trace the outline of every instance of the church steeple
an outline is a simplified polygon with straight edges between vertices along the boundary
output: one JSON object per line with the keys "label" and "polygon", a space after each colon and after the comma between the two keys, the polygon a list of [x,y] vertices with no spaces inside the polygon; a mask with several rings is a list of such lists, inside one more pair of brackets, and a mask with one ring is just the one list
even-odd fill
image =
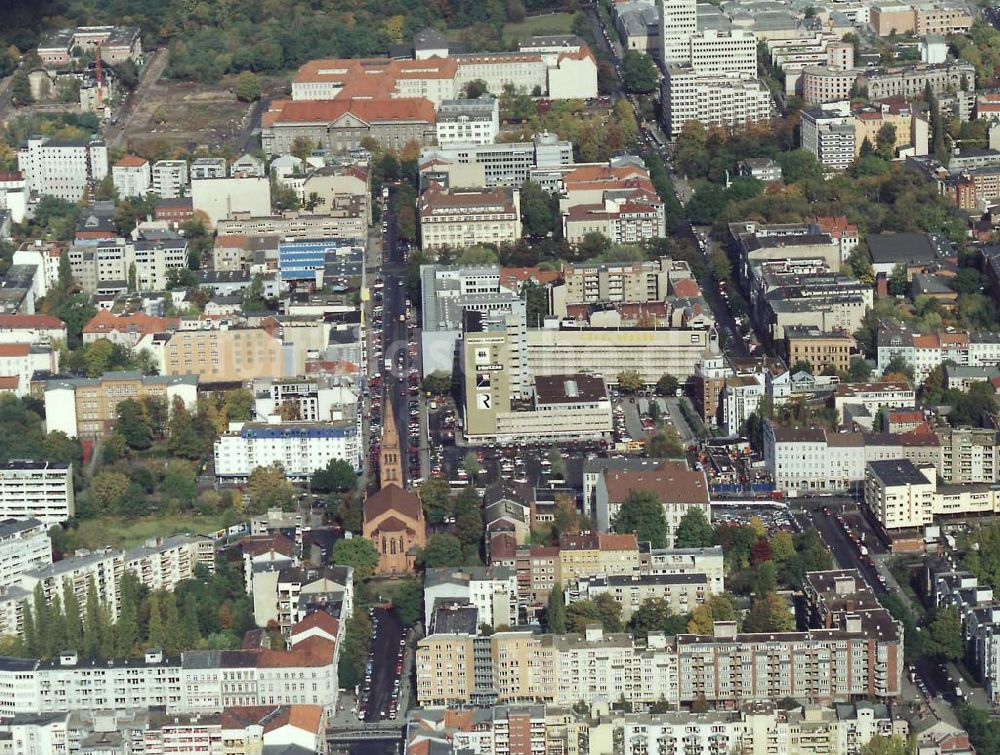
{"label": "church steeple", "polygon": [[387,409],[382,433],[379,456],[379,471],[380,487],[384,488],[391,483],[403,488],[403,477],[400,444],[393,408],[391,401],[387,401]]}

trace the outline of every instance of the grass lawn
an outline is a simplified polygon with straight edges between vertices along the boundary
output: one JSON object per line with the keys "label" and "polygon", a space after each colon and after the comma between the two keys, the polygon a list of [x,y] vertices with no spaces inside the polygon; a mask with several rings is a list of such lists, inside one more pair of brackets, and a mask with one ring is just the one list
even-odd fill
{"label": "grass lawn", "polygon": [[99,549],[108,546],[124,548],[140,545],[147,539],[159,536],[164,537],[185,532],[200,534],[207,534],[223,528],[223,516],[172,515],[161,517],[151,517],[129,520],[111,517],[106,517],[81,521],[76,529],[69,531],[72,544],[77,548]]}
{"label": "grass lawn", "polygon": [[504,38],[515,42],[519,42],[532,35],[543,35],[566,34],[571,33],[574,14],[570,13],[556,13],[552,14],[530,17],[519,23],[509,23],[504,26]]}

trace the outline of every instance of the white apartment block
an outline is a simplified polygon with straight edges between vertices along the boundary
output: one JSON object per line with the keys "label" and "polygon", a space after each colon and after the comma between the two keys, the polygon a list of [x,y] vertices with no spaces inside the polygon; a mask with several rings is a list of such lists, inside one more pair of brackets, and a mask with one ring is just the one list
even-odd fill
{"label": "white apartment block", "polygon": [[1000,444],[995,430],[990,428],[946,428],[934,428],[941,445],[941,452],[938,473],[945,484],[994,483],[1000,480]]}
{"label": "white apartment block", "polygon": [[665,601],[672,613],[684,615],[689,613],[707,600],[712,594],[706,575],[694,573],[682,574],[597,575],[579,578],[574,585],[570,584],[566,593],[567,601],[571,603],[580,600],[594,599],[603,594],[609,594],[621,607],[622,620],[628,622],[645,601],[653,599]]}
{"label": "white apartment block", "polygon": [[775,483],[776,489],[786,491],[836,491],[859,490],[865,478],[865,465],[870,462],[911,458],[917,463],[935,464],[940,452],[936,439],[931,445],[904,446],[898,436],[875,436],[858,433],[834,433],[815,428],[791,429],[768,423],[764,427],[764,456],[765,466]]}
{"label": "white apartment block", "polygon": [[44,567],[52,563],[52,548],[46,525],[36,518],[30,518],[22,520],[6,519],[0,522],[0,589],[19,584],[21,577],[25,572]]}
{"label": "white apartment block", "polygon": [[218,158],[204,157],[195,159],[190,165],[189,171],[191,180],[209,179],[216,178],[225,178],[228,174],[226,158]]}
{"label": "white apartment block", "polygon": [[757,78],[696,73],[693,69],[670,66],[661,86],[661,98],[664,105],[664,126],[670,138],[676,138],[687,121],[698,121],[706,125],[715,125],[733,128],[769,119],[773,111],[771,94]]}
{"label": "white apartment block", "polygon": [[914,383],[921,384],[934,368],[949,360],[960,366],[978,367],[982,366],[993,367],[1000,363],[1000,335],[993,333],[972,333],[965,331],[940,332],[922,335],[905,328],[881,326],[877,333],[877,365],[880,372],[884,371],[895,356],[901,358],[914,370]]}
{"label": "white apartment block", "polygon": [[493,144],[499,132],[499,99],[490,95],[484,95],[478,99],[444,100],[438,109],[436,124],[437,142],[439,146],[455,144]]}
{"label": "white apartment block", "polygon": [[161,291],[166,289],[168,283],[167,272],[173,269],[186,269],[188,262],[188,247],[186,239],[164,239],[152,240],[111,239],[92,245],[74,245],[67,251],[73,276],[86,293],[100,293],[108,289],[116,291],[127,285],[134,266],[137,291]]}
{"label": "white apartment block", "polygon": [[693,35],[689,38],[689,59],[688,64],[696,74],[730,74],[754,78],[757,73],[757,52],[758,40],[754,33],[735,28],[732,32],[721,32],[714,30],[706,30]]}
{"label": "white apartment block", "polygon": [[155,162],[152,167],[151,178],[152,192],[162,199],[169,199],[183,197],[188,194],[189,184],[189,176],[188,165],[185,160],[163,160]]}
{"label": "white apartment block", "polygon": [[346,419],[354,416],[358,399],[357,388],[352,385],[337,385],[319,378],[301,378],[283,379],[258,379],[253,382],[253,390],[255,397],[255,416],[260,422],[280,413],[282,407],[290,403],[295,405],[297,420],[305,422],[325,422]]}
{"label": "white apartment block", "polygon": [[151,169],[148,161],[134,155],[126,155],[112,166],[112,182],[120,198],[135,197],[143,197],[151,190]]}
{"label": "white apartment block", "polygon": [[20,171],[12,171],[8,172],[0,172],[0,209],[9,210],[12,222],[17,223],[23,222],[28,204],[29,194],[24,176]]}
{"label": "white apartment block", "polygon": [[436,600],[441,599],[463,602],[477,609],[479,623],[484,623],[494,627],[502,625],[512,625],[517,623],[517,599],[518,595],[517,574],[515,570],[505,566],[458,568],[445,567],[428,569],[425,575],[424,604],[424,626],[430,627]]}
{"label": "white apartment block", "polygon": [[657,0],[661,27],[660,39],[661,53],[660,58],[664,65],[685,64],[689,62],[690,50],[689,39],[697,33],[697,13],[695,0]]}
{"label": "white apartment block", "polygon": [[108,173],[108,151],[104,142],[57,141],[46,137],[33,137],[28,140],[27,146],[18,152],[19,169],[23,174],[30,194],[54,196],[72,202],[79,202],[89,187],[105,178]]}
{"label": "white apartment block", "polygon": [[933,470],[922,470],[906,459],[871,462],[867,465],[864,490],[865,504],[886,530],[924,526],[932,523],[936,489],[936,476]]}
{"label": "white apartment block", "polygon": [[149,651],[143,660],[81,662],[73,652],[62,653],[58,659],[44,662],[34,659],[0,658],[0,714],[6,718],[19,714],[42,714],[81,710],[165,707],[168,713],[217,713],[228,707],[301,704],[322,706],[328,714],[335,710],[338,694],[335,643],[319,637],[310,637],[288,650],[189,651],[179,659],[166,659],[159,652]]}
{"label": "white apartment block", "polygon": [[361,467],[361,454],[356,420],[352,417],[347,421],[329,422],[251,423],[231,423],[229,432],[222,435],[215,443],[215,473],[217,479],[246,480],[255,468],[280,464],[288,478],[306,479],[335,459],[346,460],[359,472]]}
{"label": "white apartment block", "polygon": [[644,552],[640,553],[641,562],[640,573],[656,575],[704,574],[708,581],[709,589],[714,593],[724,592],[724,555],[721,545],[700,548],[651,549],[648,553]]}
{"label": "white apartment block", "polygon": [[29,391],[31,378],[36,371],[58,371],[59,363],[59,352],[55,350],[51,344],[9,343],[0,343],[0,376],[6,379],[5,389],[19,396],[26,396]]}
{"label": "white apartment block", "polygon": [[0,465],[0,518],[28,519],[35,518],[41,521],[46,527],[61,523],[75,516],[75,505],[72,464],[38,461],[12,460]]}
{"label": "white apartment block", "polygon": [[802,111],[801,132],[801,148],[814,155],[823,167],[835,171],[843,171],[853,163],[855,156],[855,125],[849,102],[836,102]]}
{"label": "white apartment block", "polygon": [[150,590],[173,591],[179,582],[194,578],[196,565],[201,564],[211,572],[215,570],[214,541],[204,536],[177,535],[169,538],[149,540],[146,544],[122,551],[109,548],[95,552],[78,551],[78,555],[23,573],[17,585],[32,595],[37,585],[41,585],[46,602],[50,604],[57,594],[61,597],[66,581],[70,584],[81,608],[81,617],[85,609],[88,586],[93,580],[99,601],[107,606],[113,617],[117,617],[119,608],[120,584],[125,571],[133,572],[143,586]]}

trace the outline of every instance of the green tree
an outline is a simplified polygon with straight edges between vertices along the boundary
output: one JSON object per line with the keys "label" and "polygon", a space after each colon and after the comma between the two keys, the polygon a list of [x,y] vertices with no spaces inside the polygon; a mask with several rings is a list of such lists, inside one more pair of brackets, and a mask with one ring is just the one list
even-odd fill
{"label": "green tree", "polygon": [[431,477],[421,485],[419,493],[423,507],[424,515],[428,523],[434,525],[444,524],[445,519],[451,517],[455,511],[448,482],[441,478]]}
{"label": "green tree", "polygon": [[658,396],[670,397],[675,396],[678,389],[680,387],[677,378],[670,374],[664,374],[659,380],[656,385],[656,392]]}
{"label": "green tree", "polygon": [[237,99],[243,102],[252,102],[260,99],[262,91],[261,84],[257,76],[253,73],[249,71],[243,71],[237,78],[234,89]]}
{"label": "green tree", "polygon": [[959,269],[954,277],[950,280],[950,285],[953,290],[960,294],[973,294],[981,292],[983,287],[983,277],[975,268],[964,267]]}
{"label": "green tree", "polygon": [[372,629],[371,622],[363,607],[357,606],[347,624],[344,633],[343,647],[340,656],[338,668],[338,682],[344,688],[350,688],[359,685],[364,678],[368,642]]}
{"label": "green tree", "polygon": [[310,489],[314,492],[324,493],[337,492],[344,492],[355,489],[358,483],[357,475],[349,462],[342,459],[332,459],[325,468],[315,471],[310,482]]}
{"label": "green tree", "polygon": [[655,63],[649,55],[632,49],[626,51],[622,60],[621,69],[623,84],[630,93],[648,94],[656,89],[658,81],[658,73]]}
{"label": "green tree", "polygon": [[127,657],[133,654],[139,640],[139,612],[142,590],[142,586],[134,572],[130,570],[123,574],[119,588],[120,600],[119,616],[115,626],[115,636],[116,654],[121,657]]}
{"label": "green tree", "polygon": [[95,506],[103,513],[118,514],[123,502],[130,483],[128,477],[123,473],[114,471],[109,468],[104,468],[94,475],[88,489],[89,496]]}
{"label": "green tree", "polygon": [[100,605],[96,588],[96,584],[92,576],[88,581],[84,609],[83,632],[83,652],[86,657],[96,659],[101,657],[102,639],[102,633],[105,628],[102,623]]}
{"label": "green tree", "polygon": [[894,124],[890,123],[885,123],[879,130],[876,136],[876,149],[879,156],[885,160],[891,160],[895,156],[896,132],[896,128]]}
{"label": "green tree", "polygon": [[714,532],[706,516],[700,507],[692,507],[682,518],[679,523],[675,534],[674,545],[679,548],[696,548],[712,546],[714,542]]}
{"label": "green tree", "polygon": [[373,574],[378,564],[378,554],[372,542],[366,538],[355,537],[348,539],[341,539],[336,542],[331,552],[331,563],[336,565],[353,567],[355,580],[364,580]]}
{"label": "green tree", "polygon": [[624,370],[618,374],[617,379],[618,387],[621,392],[627,394],[635,394],[643,388],[643,383],[641,375],[635,370]]}
{"label": "green tree", "polygon": [[[53,645],[52,624],[50,620],[50,612],[41,583],[36,583],[33,593],[32,604],[33,608],[32,615],[35,638],[33,644],[35,652],[42,658],[50,658],[54,652]],[[30,612],[25,611],[25,615]]]}
{"label": "green tree", "polygon": [[902,263],[898,263],[894,268],[888,280],[888,289],[890,294],[897,296],[905,296],[909,288],[909,281],[906,267]]}
{"label": "green tree", "polygon": [[196,470],[189,462],[181,460],[172,460],[168,464],[159,487],[159,492],[164,501],[172,501],[172,508],[180,510],[189,510],[193,505],[197,492]]}
{"label": "green tree", "polygon": [[470,479],[474,481],[483,470],[482,466],[479,462],[475,452],[469,451],[463,459],[462,466],[463,469]]}
{"label": "green tree", "polygon": [[799,149],[784,153],[778,155],[778,161],[781,166],[783,177],[786,183],[797,183],[806,179],[817,179],[822,177],[822,167],[814,155],[803,149]]}
{"label": "green tree", "polygon": [[62,608],[64,615],[64,630],[65,648],[79,652],[83,651],[83,628],[81,616],[81,606],[73,588],[72,582],[68,579],[64,579],[62,594]]}
{"label": "green tree", "polygon": [[428,540],[426,546],[417,557],[418,564],[423,568],[448,567],[460,566],[464,564],[465,557],[461,542],[453,535],[445,533],[433,534]]}
{"label": "green tree", "polygon": [[483,79],[475,79],[466,83],[464,87],[464,96],[468,99],[476,99],[489,92],[488,85]]}
{"label": "green tree", "polygon": [[161,594],[157,592],[153,592],[149,597],[146,603],[146,612],[148,613],[147,632],[147,639],[150,646],[165,649],[166,637],[163,614],[160,601]]}
{"label": "green tree", "polygon": [[631,621],[633,635],[638,639],[646,638],[650,633],[663,633],[671,636],[687,632],[688,617],[673,613],[668,602],[662,598],[647,598],[633,613]]}
{"label": "green tree", "polygon": [[255,402],[253,394],[248,390],[244,388],[240,388],[227,393],[223,404],[225,413],[229,421],[236,422],[245,422],[250,420],[252,415],[252,410]]}
{"label": "green tree", "polygon": [[655,494],[649,491],[633,491],[625,499],[611,522],[613,531],[623,534],[635,532],[639,542],[649,542],[653,548],[666,548],[667,538],[667,524],[661,501]]}
{"label": "green tree", "polygon": [[424,378],[423,383],[423,389],[427,392],[436,395],[441,396],[449,394],[452,388],[452,376],[448,373],[438,370],[436,370]]}
{"label": "green tree", "polygon": [[548,601],[546,615],[546,621],[547,631],[552,634],[562,635],[566,633],[566,605],[561,583],[557,581],[549,591]]}
{"label": "green tree", "polygon": [[885,736],[877,734],[860,747],[860,755],[913,755],[916,751],[916,744],[912,739],[908,740],[899,735]]}
{"label": "green tree", "polygon": [[404,626],[414,626],[423,616],[423,585],[418,579],[406,579],[396,583],[392,591],[392,602]]}
{"label": "green tree", "polygon": [[875,279],[875,275],[870,256],[866,245],[860,244],[852,249],[847,260],[850,271],[859,281],[868,285],[874,285]]}
{"label": "green tree", "polygon": [[32,93],[27,71],[23,68],[17,71],[12,78],[9,90],[12,100],[16,107],[20,107],[33,104],[34,100]]}
{"label": "green tree", "polygon": [[754,633],[784,632],[794,630],[795,626],[794,619],[785,601],[775,593],[770,592],[754,600],[743,626],[743,632]]}
{"label": "green tree", "polygon": [[117,419],[116,426],[116,432],[120,434],[130,448],[141,450],[149,448],[152,443],[152,434],[141,404],[134,399],[126,399],[117,403],[116,412]]}
{"label": "green tree", "polygon": [[272,509],[279,509],[283,511],[290,511],[294,509],[296,491],[287,479],[280,464],[267,467],[257,467],[252,471],[248,480],[246,512],[255,515],[262,514]]}
{"label": "green tree", "polygon": [[558,198],[546,191],[537,183],[530,181],[525,181],[520,187],[521,215],[524,234],[530,237],[539,239],[556,235],[560,222],[558,208]]}
{"label": "green tree", "polygon": [[942,658],[952,661],[960,660],[964,656],[963,638],[961,620],[956,607],[946,607],[937,610],[929,628],[934,647],[935,653]]}
{"label": "green tree", "polygon": [[731,596],[724,593],[710,597],[705,603],[696,607],[690,617],[688,624],[688,631],[693,634],[712,635],[715,621],[733,621],[737,619],[737,612]]}
{"label": "green tree", "polygon": [[684,448],[676,429],[672,424],[665,424],[661,430],[648,438],[645,448],[648,458],[677,458],[684,456]]}
{"label": "green tree", "polygon": [[550,465],[550,476],[554,478],[560,478],[565,479],[567,471],[566,459],[558,447],[553,446],[547,453],[546,458]]}
{"label": "green tree", "polygon": [[180,458],[194,460],[199,460],[207,450],[206,439],[201,436],[195,427],[194,417],[180,397],[174,397],[170,411],[167,426],[168,448],[171,454]]}

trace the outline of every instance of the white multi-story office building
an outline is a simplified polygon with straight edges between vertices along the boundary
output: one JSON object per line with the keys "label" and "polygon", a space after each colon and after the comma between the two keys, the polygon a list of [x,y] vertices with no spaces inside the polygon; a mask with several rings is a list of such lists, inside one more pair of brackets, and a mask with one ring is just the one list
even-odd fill
{"label": "white multi-story office building", "polygon": [[151,177],[152,191],[162,199],[169,199],[187,196],[189,186],[189,176],[188,165],[185,160],[160,160],[153,164]]}
{"label": "white multi-story office building", "polygon": [[293,422],[277,424],[259,423],[231,423],[229,432],[222,435],[215,443],[215,471],[217,479],[246,480],[255,468],[279,464],[288,478],[309,478],[316,470],[325,468],[330,461],[340,459],[349,462],[355,470],[360,470],[361,460],[357,424],[353,417],[348,420],[332,422]]}
{"label": "white multi-story office building", "polygon": [[709,29],[692,35],[689,40],[689,64],[694,72],[701,74],[732,74],[750,77],[755,77],[757,73],[757,36],[751,32],[739,29],[727,33]]}
{"label": "white multi-story office building", "polygon": [[21,520],[7,519],[0,522],[0,589],[19,584],[21,577],[25,572],[44,567],[52,563],[52,552],[51,541],[47,533],[47,526],[35,517]]}
{"label": "white multi-story office building", "polygon": [[828,103],[816,108],[810,108],[802,111],[801,132],[801,147],[815,156],[823,167],[836,171],[844,171],[855,159],[855,125],[849,102]]}
{"label": "white multi-story office building", "polygon": [[60,141],[44,137],[33,137],[28,140],[27,146],[18,152],[19,169],[23,173],[29,193],[56,197],[72,202],[80,201],[88,187],[104,179],[108,172],[108,149],[103,141]]}
{"label": "white multi-story office building", "polygon": [[38,461],[12,460],[0,465],[0,518],[12,518],[19,519],[36,518],[47,526],[61,523],[75,516],[75,504],[72,465],[67,463]]}
{"label": "white multi-story office building", "polygon": [[476,99],[444,100],[438,109],[436,123],[437,143],[440,147],[455,144],[493,144],[499,132],[499,99],[488,94]]}
{"label": "white multi-story office building", "polygon": [[733,128],[768,119],[773,113],[771,94],[757,78],[699,73],[689,67],[670,66],[661,86],[664,126],[671,139],[677,136],[687,121],[698,121],[706,125],[716,125]]}
{"label": "white multi-story office building", "polygon": [[724,557],[721,545],[698,548],[651,549],[640,553],[641,564],[640,569],[642,573],[654,575],[665,574],[671,575],[694,574],[705,574],[710,591],[717,594],[724,591]]}
{"label": "white multi-story office building", "polygon": [[134,275],[135,288],[139,291],[161,291],[166,289],[168,283],[167,274],[171,269],[185,269],[188,262],[188,244],[184,238],[150,240],[112,239],[92,245],[74,245],[67,251],[73,276],[86,293],[97,293],[127,289],[130,279]]}
{"label": "white multi-story office building", "polygon": [[660,37],[661,59],[665,65],[684,64],[688,62],[690,54],[689,39],[697,33],[697,13],[695,0],[658,0],[661,29]]}
{"label": "white multi-story office building", "polygon": [[[482,171],[483,187],[499,186],[520,187],[530,176],[533,169],[554,169],[573,164],[573,146],[570,141],[559,139],[557,134],[545,132],[534,136],[531,142],[462,144],[457,142],[423,149],[420,159],[422,179],[425,184],[432,179],[448,184],[440,178],[450,170],[449,165],[468,166]],[[465,183],[460,185],[481,185]]]}

